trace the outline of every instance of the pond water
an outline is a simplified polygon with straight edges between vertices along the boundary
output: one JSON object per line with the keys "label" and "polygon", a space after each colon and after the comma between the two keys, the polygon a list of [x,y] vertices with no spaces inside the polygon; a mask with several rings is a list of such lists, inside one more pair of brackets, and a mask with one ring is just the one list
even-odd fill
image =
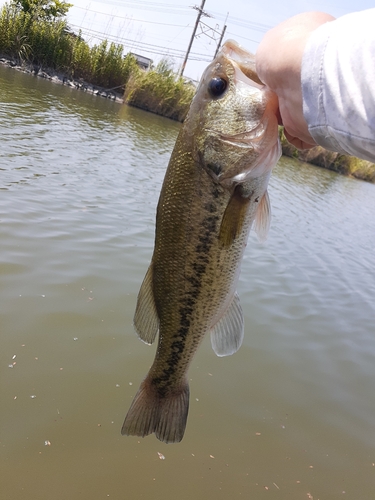
{"label": "pond water", "polygon": [[237,498],[295,500],[371,500],[375,499],[375,186],[282,157],[274,171],[269,188],[273,217],[268,241],[261,245],[251,233],[244,260],[238,289],[245,315],[245,341],[238,353],[226,358],[216,358],[207,337],[195,357],[189,373],[191,396],[186,434],[181,444],[165,445],[152,436],[142,438],[120,436],[121,425],[134,394],[152,362],[155,349],[140,342],[133,331],[132,322],[137,294],[153,250],[155,210],[163,176],[180,124],[5,68],[0,67],[1,129],[0,172],[0,418],[1,498],[16,500],[137,499],[224,500]]}

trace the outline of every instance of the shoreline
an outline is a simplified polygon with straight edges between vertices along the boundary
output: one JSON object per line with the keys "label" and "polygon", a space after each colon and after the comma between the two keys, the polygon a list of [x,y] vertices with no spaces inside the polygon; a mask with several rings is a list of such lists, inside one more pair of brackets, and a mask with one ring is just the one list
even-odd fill
{"label": "shoreline", "polygon": [[371,183],[375,183],[375,164],[355,157],[329,151],[319,146],[317,146],[309,150],[299,150],[289,143],[285,137],[282,127],[279,127],[279,133],[282,149],[282,154],[284,155],[318,167],[327,169],[342,175]]}
{"label": "shoreline", "polygon": [[[282,127],[279,127],[279,133],[283,155],[289,157],[295,158],[299,161],[330,170],[340,174],[375,184],[375,164],[358,158],[329,151],[319,146],[314,147],[310,150],[298,150],[287,141],[284,135]],[[115,92],[119,87],[108,89],[87,82],[80,78],[75,80],[66,73],[59,72],[51,68],[43,68],[36,65],[18,62],[16,59],[0,54],[0,64],[4,66],[24,73],[33,75],[48,80],[53,83],[66,86],[100,97],[104,98],[144,110],[177,121],[181,121],[173,118],[138,105],[134,105],[126,100],[123,93]]]}
{"label": "shoreline", "polygon": [[1,54],[0,57],[0,65],[28,74],[43,78],[56,84],[63,85],[83,91],[96,96],[109,99],[123,104],[125,102],[122,94],[116,91],[117,87],[112,89],[108,89],[92,84],[81,79],[76,79],[72,78],[67,74],[48,68],[43,68],[36,65],[24,63],[24,64],[18,62],[14,59]]}

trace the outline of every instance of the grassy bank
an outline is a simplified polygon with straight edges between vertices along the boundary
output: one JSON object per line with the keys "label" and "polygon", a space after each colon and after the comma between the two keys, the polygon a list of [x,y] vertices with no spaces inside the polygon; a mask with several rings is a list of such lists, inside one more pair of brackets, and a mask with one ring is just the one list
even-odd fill
{"label": "grassy bank", "polygon": [[280,127],[279,131],[282,147],[283,155],[295,158],[301,161],[334,171],[341,174],[353,177],[370,182],[375,183],[375,164],[355,157],[332,152],[318,146],[311,149],[302,151],[298,150],[287,141],[284,135],[282,127]]}
{"label": "grassy bank", "polygon": [[14,58],[20,64],[32,64],[36,71],[48,68],[64,73],[76,79],[83,79],[93,84],[103,87],[108,88],[126,84],[132,72],[137,69],[135,59],[130,56],[122,57],[122,47],[106,41],[91,48],[81,37],[71,33],[65,19],[56,19],[52,21],[42,18],[35,18],[32,13],[22,11],[12,4],[5,4],[0,11],[0,52],[4,55]]}
{"label": "grassy bank", "polygon": [[195,87],[187,83],[181,78],[177,78],[172,69],[165,61],[161,61],[153,70],[146,72],[138,72],[132,75],[126,87],[124,97],[126,102],[131,105],[159,114],[178,121],[183,121],[189,109],[191,101],[195,93]]}
{"label": "grassy bank", "polygon": [[[105,90],[116,90],[122,95],[125,103],[179,121],[183,121],[187,113],[195,91],[194,87],[175,75],[170,65],[164,60],[148,72],[140,70],[134,57],[129,54],[124,56],[124,46],[104,41],[98,45],[90,47],[81,36],[71,32],[64,16],[49,18],[31,11],[25,11],[20,8],[20,2],[6,3],[0,10],[0,54],[12,59],[22,66],[28,66],[34,74],[51,74],[58,72],[65,76],[59,80],[73,79],[76,88],[87,89],[86,83],[98,86]],[[280,127],[280,132],[283,154],[339,173],[375,183],[375,164],[352,157],[330,152],[320,147],[305,151],[299,151],[288,143]],[[101,92],[100,95],[111,96],[109,92]],[[63,9],[70,8],[68,3]]]}
{"label": "grassy bank", "polygon": [[0,11],[0,53],[4,56],[12,58],[18,65],[31,66],[35,75],[41,71],[48,73],[61,72],[68,78],[98,86],[105,90],[114,89],[125,94],[125,101],[134,106],[172,118],[179,121],[183,121],[195,90],[181,79],[176,77],[165,61],[161,63],[154,69],[147,73],[140,70],[134,57],[129,54],[124,56],[124,46],[104,41],[98,45],[90,47],[81,36],[71,32],[64,17],[49,19],[22,10],[15,3],[4,4]]}

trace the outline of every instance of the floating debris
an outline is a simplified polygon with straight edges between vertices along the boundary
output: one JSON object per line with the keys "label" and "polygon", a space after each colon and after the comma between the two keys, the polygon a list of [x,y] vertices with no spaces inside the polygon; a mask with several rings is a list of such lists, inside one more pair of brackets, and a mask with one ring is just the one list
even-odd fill
{"label": "floating debris", "polygon": [[49,440],[45,440],[44,443],[45,446],[51,446],[51,442]]}
{"label": "floating debris", "polygon": [[158,452],[157,453],[158,455],[160,460],[165,460],[165,457],[162,453]]}

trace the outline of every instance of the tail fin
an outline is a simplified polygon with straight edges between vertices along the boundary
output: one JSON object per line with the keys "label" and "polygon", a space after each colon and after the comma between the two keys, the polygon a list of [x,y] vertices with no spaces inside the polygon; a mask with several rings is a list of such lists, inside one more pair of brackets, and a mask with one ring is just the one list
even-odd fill
{"label": "tail fin", "polygon": [[150,383],[147,377],[142,383],[135,397],[127,414],[121,430],[121,435],[134,435],[144,437],[154,432],[157,438],[162,441],[168,443],[172,443],[181,441],[183,437],[186,425],[189,403],[189,388],[187,380],[174,392],[171,392],[164,396],[161,396]]}

